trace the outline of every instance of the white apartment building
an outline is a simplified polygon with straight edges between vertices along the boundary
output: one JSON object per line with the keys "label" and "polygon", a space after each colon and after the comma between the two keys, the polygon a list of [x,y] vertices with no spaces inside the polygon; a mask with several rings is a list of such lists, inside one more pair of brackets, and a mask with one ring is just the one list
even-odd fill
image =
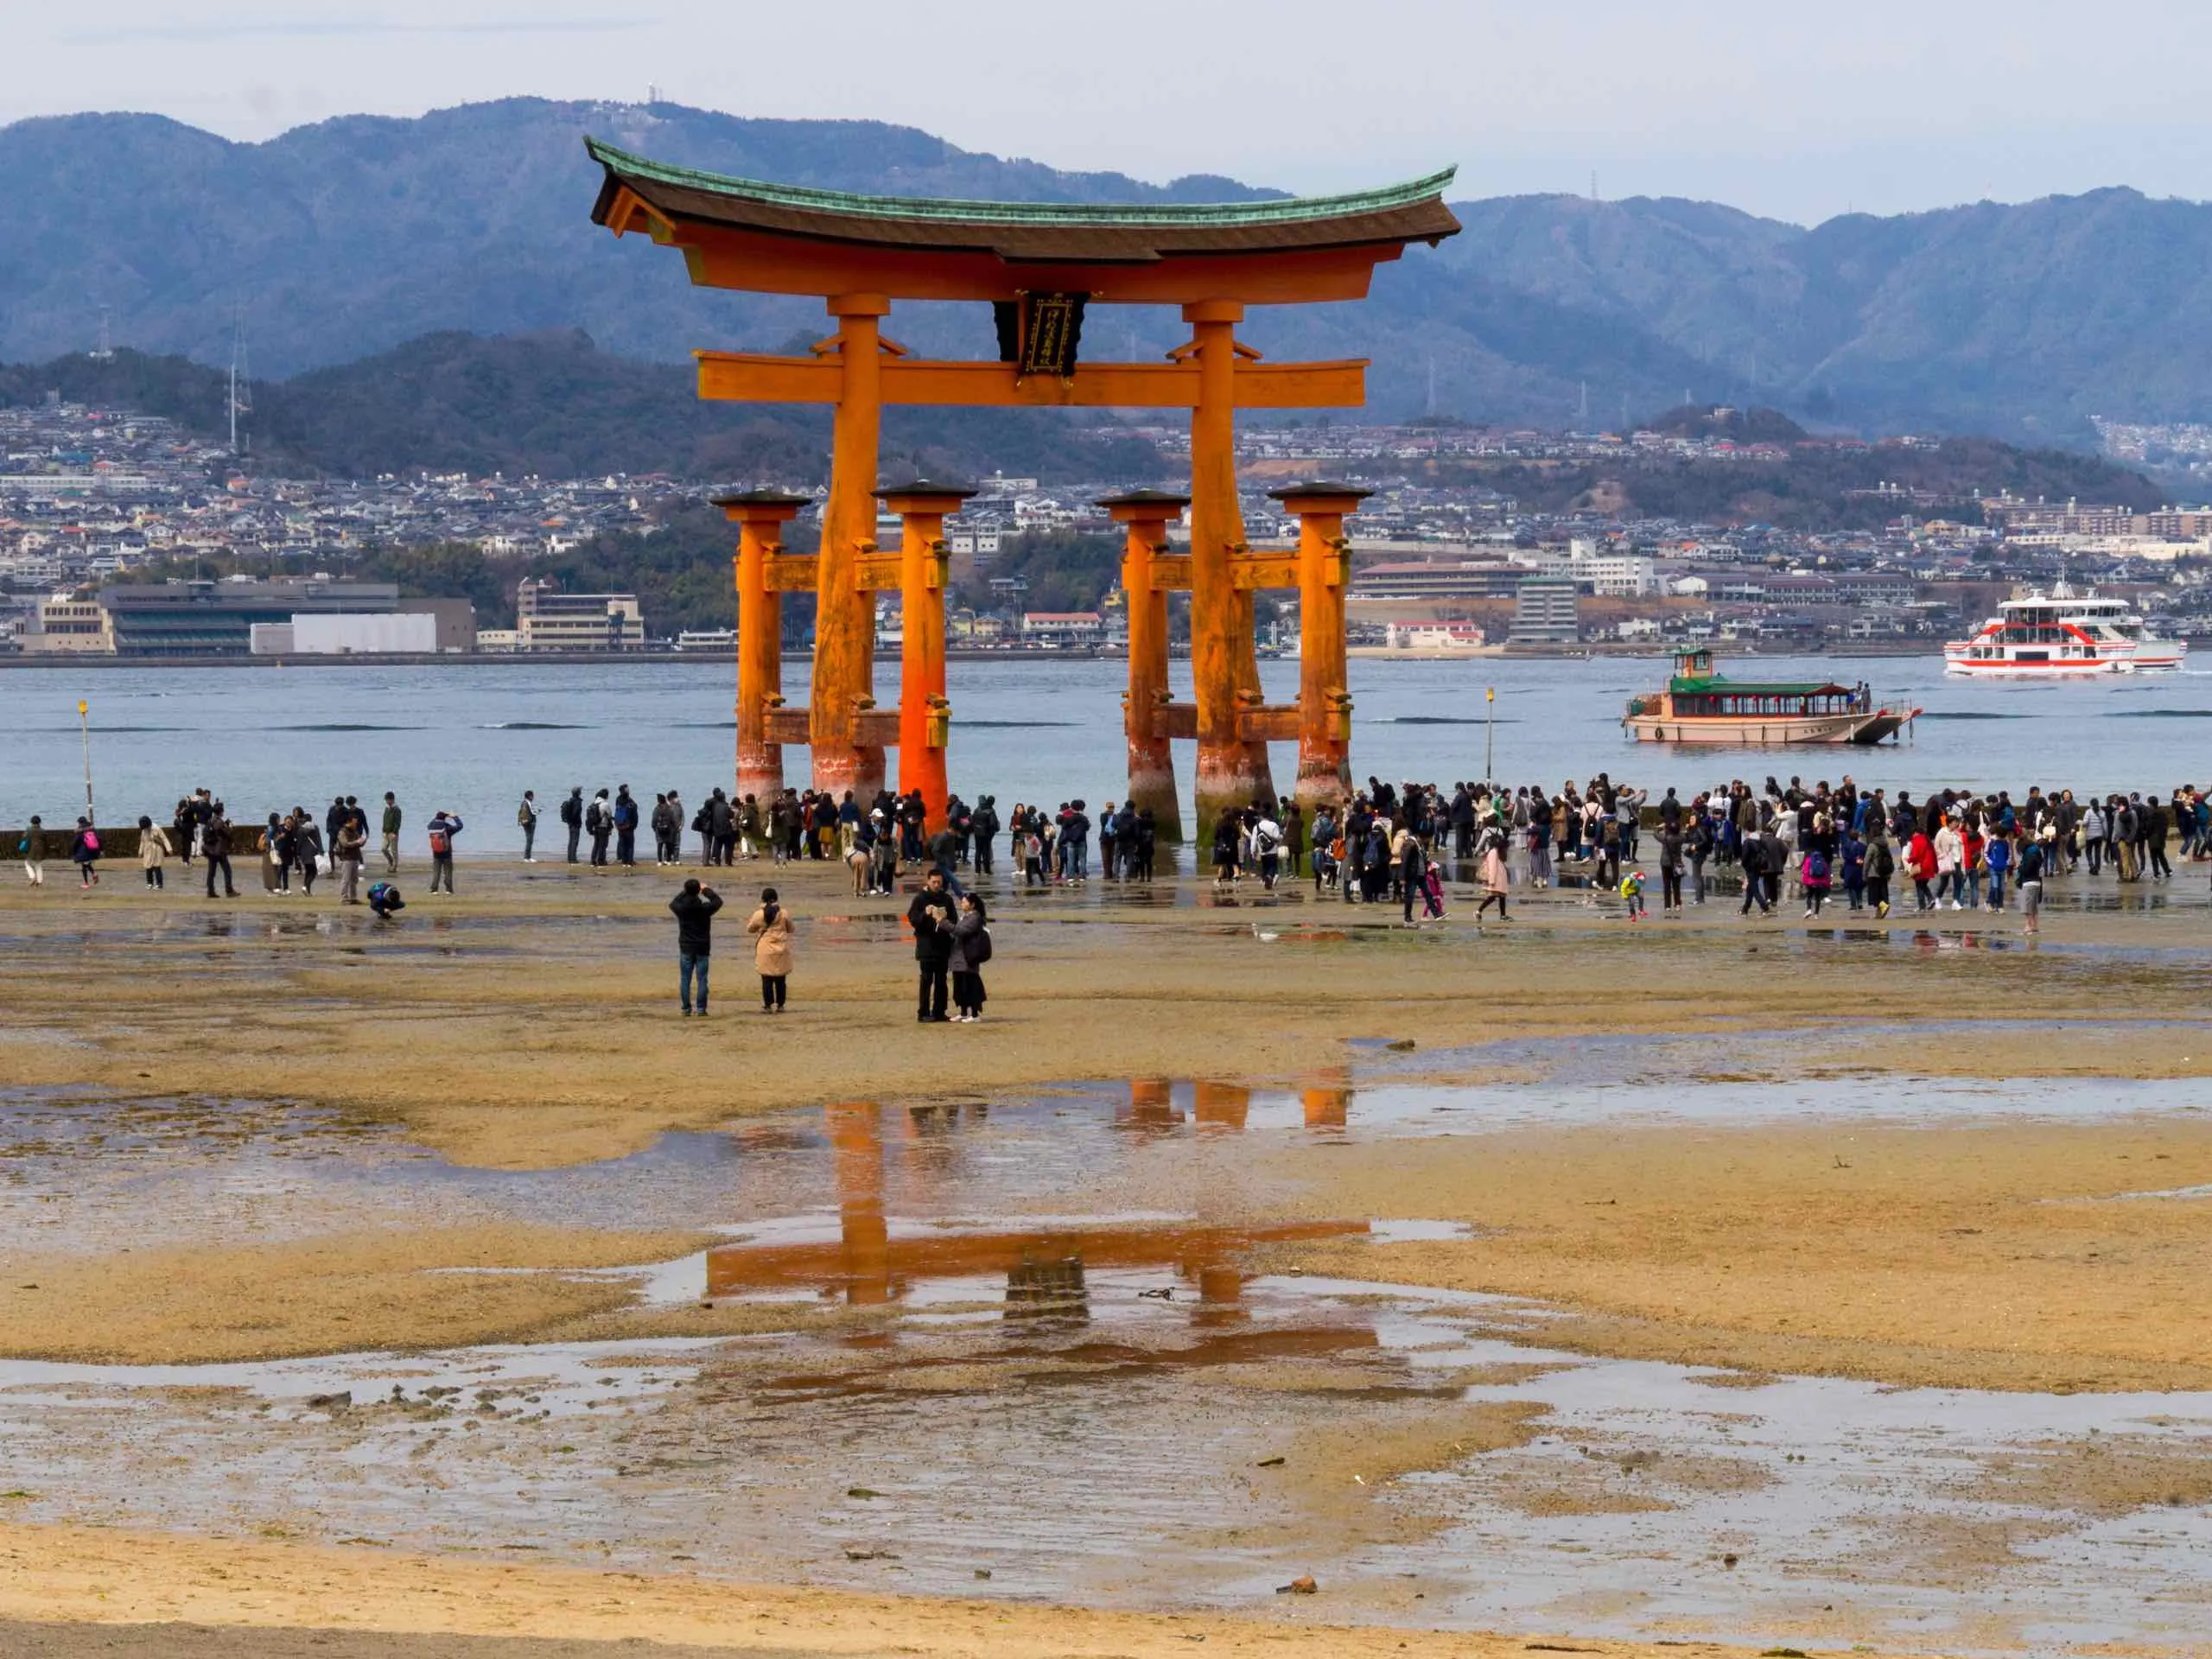
{"label": "white apartment building", "polygon": [[640,603],[634,594],[562,594],[552,578],[524,579],[518,587],[517,649],[525,652],[581,652],[637,650],[644,645],[645,628]]}
{"label": "white apartment building", "polygon": [[1516,562],[1546,575],[1567,576],[1597,596],[1644,597],[1658,594],[1662,588],[1652,557],[1643,554],[1605,552],[1593,538],[1574,537],[1567,549],[1541,548],[1516,556]]}
{"label": "white apartment building", "polygon": [[110,612],[95,600],[79,600],[64,594],[40,602],[21,641],[23,651],[34,653],[87,653],[114,654],[116,645]]}

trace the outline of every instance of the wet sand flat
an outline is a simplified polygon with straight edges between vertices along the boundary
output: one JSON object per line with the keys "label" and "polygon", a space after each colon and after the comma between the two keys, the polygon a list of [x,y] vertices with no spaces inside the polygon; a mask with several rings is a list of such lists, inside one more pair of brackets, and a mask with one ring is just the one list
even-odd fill
{"label": "wet sand flat", "polygon": [[[817,1591],[690,1584],[677,1579],[469,1564],[250,1541],[211,1542],[102,1532],[0,1527],[0,1639],[23,1631],[41,1659],[114,1653],[137,1659],[220,1653],[265,1659],[332,1654],[347,1659],[581,1659],[616,1642],[646,1643],[649,1653],[735,1652],[761,1656],[942,1656],[944,1659],[1028,1659],[1038,1654],[1153,1659],[1202,1649],[1322,1659],[1405,1654],[1503,1659],[1547,1638],[1360,1629],[1310,1618],[1288,1624],[1202,1616],[1147,1616],[990,1603],[862,1596]],[[1739,1650],[1706,1643],[1643,1643],[1578,1639],[1570,1649],[1613,1659],[1726,1654]],[[172,1641],[164,1623],[216,1627],[223,1641],[193,1634]]]}
{"label": "wet sand flat", "polygon": [[[773,1652],[1280,1651],[1526,1651],[1482,1630],[1548,1629],[1586,1652],[1716,1638],[2003,1652],[2049,1643],[2179,1653],[2212,1592],[2190,1562],[2212,1539],[2212,1323],[2198,1291],[2212,1262],[2211,963],[2195,881],[2128,911],[2053,905],[2039,944],[2007,916],[1741,924],[1732,907],[1636,927],[1570,893],[1517,904],[1513,924],[1398,929],[1388,911],[1179,885],[1005,899],[982,1026],[917,1028],[901,904],[849,899],[827,867],[735,872],[731,907],[773,879],[804,920],[791,1014],[760,1017],[741,932],[723,928],[715,1017],[675,1018],[669,874],[601,877],[482,864],[387,928],[321,900],[0,893],[0,1413],[22,1484],[1,1500],[0,1618],[153,1622],[411,1631],[442,1641],[617,1637]],[[99,1600],[40,1552],[101,1548],[170,1566]],[[589,1594],[652,1606],[626,1624],[575,1619]],[[279,1561],[354,1599],[276,1593]],[[1319,1598],[1274,1595],[1300,1569],[1321,1572]],[[426,1615],[463,1594],[499,1617]],[[219,1575],[262,1561],[251,1598]]]}

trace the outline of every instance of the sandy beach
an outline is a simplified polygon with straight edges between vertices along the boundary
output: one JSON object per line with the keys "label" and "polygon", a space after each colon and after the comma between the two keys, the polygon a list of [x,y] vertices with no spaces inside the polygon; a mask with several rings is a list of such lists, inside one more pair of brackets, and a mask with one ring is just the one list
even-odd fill
{"label": "sandy beach", "polygon": [[[105,1426],[69,1459],[43,1457],[0,1515],[0,1608],[32,1652],[75,1655],[78,1624],[252,1626],[251,1653],[288,1654],[286,1630],[408,1632],[429,1657],[552,1654],[613,1638],[764,1653],[1064,1653],[1524,1651],[1530,1640],[1621,1655],[1731,1629],[1758,1650],[1745,1612],[1643,1613],[1621,1572],[1597,1568],[1574,1618],[1477,1624],[1478,1567],[1450,1567],[1451,1632],[1390,1579],[1437,1572],[1474,1512],[1532,1528],[1691,1527],[1777,1485],[1761,1460],[1670,1443],[1662,1463],[1582,1427],[1557,1378],[1656,1366],[1720,1406],[1804,1389],[1972,1391],[1974,1399],[2126,1398],[2101,1459],[2064,1434],[2007,1440],[1927,1478],[1974,1515],[1912,1570],[1953,1594],[2065,1529],[2212,1503],[2212,1444],[2133,1425],[2146,1396],[2212,1392],[2212,1331],[2199,1295],[2212,1248],[2212,1151],[2202,877],[2193,871],[2128,909],[2053,899],[2038,942],[2010,914],[1743,921],[1732,903],[1637,925],[1571,891],[1517,898],[1512,922],[1396,927],[1395,910],[1192,883],[1004,898],[983,1024],[917,1028],[901,902],[851,898],[836,866],[727,871],[713,1017],[677,1019],[671,872],[610,874],[463,860],[459,898],[417,896],[395,923],[302,897],[147,895],[118,869],[94,895],[0,887],[0,1088],[19,1110],[0,1275],[0,1351],[20,1389],[161,1389],[168,1428]],[[689,1568],[713,1529],[641,1533],[611,1580],[556,1526],[544,1561],[485,1561],[508,1525],[464,1507],[433,1529],[368,1522],[254,1487],[202,1502],[162,1471],[162,1435],[227,1467],[250,1446],[321,1479],[383,1446],[466,1429],[484,1479],[561,1452],[679,1482],[685,1459],[799,1459],[719,1547],[798,1531],[903,1437],[1014,1476],[1030,1431],[989,1415],[1017,1402],[1071,1402],[1074,1462],[1106,1458],[1124,1425],[1089,1392],[1129,1367],[1185,1424],[1174,1506],[1125,1522],[1188,1560],[1147,1573],[1105,1541],[1012,1599],[947,1600],[953,1566],[914,1569],[927,1598],[884,1599],[859,1575],[912,1549],[830,1542],[823,1577],[798,1544]],[[556,1407],[494,1401],[463,1423],[394,1369],[397,1400],[298,1411],[257,1366],[334,1367],[346,1355],[629,1354],[685,1373],[681,1388],[624,1382],[588,1444]],[[1751,1599],[1758,1630],[1916,1652],[2027,1642],[2026,1613],[1907,1641],[1875,1593],[1828,1610],[1779,1584]],[[972,1275],[1068,1251],[1089,1262],[1081,1330],[979,1348],[1014,1291]],[[789,1014],[759,1015],[741,919],[769,879],[802,920]],[[847,1397],[899,1415],[871,1453],[810,1446]],[[1195,1310],[1173,1328],[1123,1322],[1154,1262]],[[1294,1560],[1337,1563],[1313,1598],[1259,1581]],[[1441,1333],[1415,1342],[1369,1307],[1383,1287]],[[821,1247],[746,1226],[785,1213],[828,1217]],[[813,1248],[839,1252],[839,1289],[792,1295]],[[2109,1650],[2181,1652],[2154,1619]],[[1203,1247],[1146,1234],[1173,1215],[1211,1227]],[[1362,1236],[1282,1238],[1283,1227],[1338,1218]],[[234,1367],[165,1379],[99,1367]]]}

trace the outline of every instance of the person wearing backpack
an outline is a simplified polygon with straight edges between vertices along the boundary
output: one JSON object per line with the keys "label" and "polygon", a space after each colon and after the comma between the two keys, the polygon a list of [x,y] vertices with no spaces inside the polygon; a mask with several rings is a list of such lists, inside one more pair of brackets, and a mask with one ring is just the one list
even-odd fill
{"label": "person wearing backpack", "polygon": [[558,810],[559,818],[567,831],[566,862],[573,865],[580,861],[580,846],[586,815],[582,786],[572,786],[569,796],[562,802]]}
{"label": "person wearing backpack", "polygon": [[788,978],[792,968],[792,944],[796,930],[791,913],[780,905],[776,888],[764,888],[760,904],[747,923],[747,932],[754,938],[755,967],[760,977],[763,1013],[780,1015],[785,1007]]}
{"label": "person wearing backpack", "polygon": [[44,835],[41,816],[33,815],[29,819],[28,827],[17,842],[16,852],[22,861],[27,884],[36,887],[44,885]]}
{"label": "person wearing backpack", "polygon": [[1896,868],[1894,851],[1878,821],[1872,823],[1873,837],[1867,844],[1866,856],[1866,897],[1872,905],[1877,919],[1887,918],[1891,905],[1891,882]]}
{"label": "person wearing backpack", "polygon": [[1264,811],[1260,812],[1251,831],[1251,842],[1263,889],[1273,893],[1278,876],[1283,832],[1279,823]]}
{"label": "person wearing backpack", "polygon": [[226,898],[237,898],[230,854],[232,829],[223,801],[211,801],[201,826],[203,859],[206,868],[206,889],[208,899],[215,897],[219,875]]}
{"label": "person wearing backpack", "polygon": [[2006,874],[2012,863],[2012,849],[2010,841],[2003,833],[1992,835],[1986,844],[1983,852],[1984,867],[1987,878],[1987,907],[1993,912],[2005,909],[2005,886]]}
{"label": "person wearing backpack", "polygon": [[1817,917],[1828,893],[1832,882],[1831,867],[1826,855],[1815,846],[1803,853],[1800,867],[1800,883],[1806,902],[1803,916],[1809,918]]}
{"label": "person wearing backpack", "polygon": [[433,866],[430,891],[434,895],[442,887],[449,897],[454,893],[453,841],[465,826],[459,817],[441,809],[434,817],[428,828],[428,836]]}
{"label": "person wearing backpack", "polygon": [[982,795],[970,815],[969,823],[972,840],[972,868],[978,876],[995,874],[993,841],[1002,827],[993,795]]}
{"label": "person wearing backpack", "polygon": [[982,899],[972,890],[961,894],[961,912],[952,931],[952,944],[949,963],[953,1001],[957,1011],[954,1022],[972,1023],[980,1020],[986,995],[981,970],[992,957],[992,941],[988,925],[988,912]]}
{"label": "person wearing backpack", "polygon": [[100,842],[97,831],[88,818],[79,817],[69,857],[79,869],[81,887],[88,891],[98,885],[99,878],[96,865],[100,854]]}
{"label": "person wearing backpack", "polygon": [[1846,829],[1838,856],[1838,874],[1844,889],[1849,910],[1856,913],[1864,908],[1866,879],[1866,847],[1856,829]]}
{"label": "person wearing backpack", "polygon": [[612,810],[608,804],[609,791],[602,787],[594,796],[584,811],[583,826],[591,841],[590,864],[595,868],[604,868],[607,862],[607,847],[613,832]]}
{"label": "person wearing backpack", "polygon": [[313,818],[296,809],[296,827],[294,835],[293,849],[306,896],[312,898],[315,881],[321,872],[325,847],[321,834]]}
{"label": "person wearing backpack", "polygon": [[534,845],[540,814],[532,790],[524,790],[518,808],[517,823],[523,831],[524,841],[523,861],[527,864],[535,862]]}

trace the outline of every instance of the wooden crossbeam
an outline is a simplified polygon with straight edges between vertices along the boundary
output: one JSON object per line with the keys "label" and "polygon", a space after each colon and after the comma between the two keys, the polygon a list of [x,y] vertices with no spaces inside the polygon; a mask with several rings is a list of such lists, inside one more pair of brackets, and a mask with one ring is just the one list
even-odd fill
{"label": "wooden crossbeam", "polygon": [[870,545],[860,552],[855,562],[855,588],[861,592],[899,588],[902,579],[902,556],[898,551],[886,552],[875,550]]}
{"label": "wooden crossbeam", "polygon": [[1188,554],[1173,555],[1155,553],[1150,557],[1148,590],[1155,592],[1189,591],[1192,583],[1192,559]]}
{"label": "wooden crossbeam", "polygon": [[1294,741],[1300,736],[1300,711],[1297,704],[1251,706],[1240,709],[1236,716],[1238,739],[1244,741]]}
{"label": "wooden crossbeam", "polygon": [[776,743],[808,744],[811,738],[810,710],[806,707],[785,705],[769,709],[765,715],[766,741]]}
{"label": "wooden crossbeam", "polygon": [[900,737],[900,717],[899,709],[874,709],[861,711],[855,716],[855,742],[862,747],[891,748],[899,747]]}
{"label": "wooden crossbeam", "polygon": [[1198,735],[1197,710],[1195,704],[1189,702],[1169,702],[1156,705],[1154,714],[1153,734],[1157,737],[1194,741]]}
{"label": "wooden crossbeam", "polygon": [[[1081,364],[1071,378],[1018,377],[1014,365],[1000,362],[906,359],[883,359],[880,368],[881,403],[887,405],[958,407],[1034,405],[1101,408],[1197,408],[1200,372],[1193,362]],[[798,358],[764,354],[698,352],[698,391],[702,400],[835,404],[842,394],[842,368],[836,356]],[[1239,363],[1233,380],[1236,406],[1242,409],[1356,407],[1365,403],[1364,359],[1306,363]]]}
{"label": "wooden crossbeam", "polygon": [[786,555],[769,558],[764,564],[765,587],[771,593],[812,593],[817,589],[817,562],[813,555]]}
{"label": "wooden crossbeam", "polygon": [[1300,558],[1295,551],[1282,552],[1243,550],[1232,555],[1230,564],[1231,584],[1235,589],[1257,589],[1297,587],[1300,582]]}

